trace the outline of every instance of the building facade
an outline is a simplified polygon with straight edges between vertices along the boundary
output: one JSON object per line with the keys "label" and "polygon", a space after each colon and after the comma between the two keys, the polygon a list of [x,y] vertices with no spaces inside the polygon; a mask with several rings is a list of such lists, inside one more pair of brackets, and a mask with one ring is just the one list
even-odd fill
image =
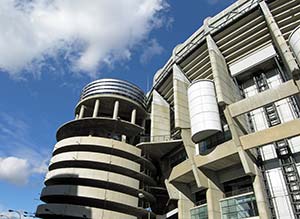
{"label": "building facade", "polygon": [[152,88],[146,98],[140,89],[127,82],[111,79],[103,79],[91,83],[84,88],[80,101],[75,109],[76,119],[58,128],[57,139],[41,198],[46,204],[37,207],[37,216],[44,218],[56,218],[60,216],[71,218],[177,218],[181,219],[254,218],[267,219],[271,218],[294,219],[300,218],[300,112],[299,108],[300,88],[300,5],[298,0],[239,0],[220,13],[213,17],[205,19],[202,26],[188,39],[174,48],[172,55],[163,67],[154,76]]}

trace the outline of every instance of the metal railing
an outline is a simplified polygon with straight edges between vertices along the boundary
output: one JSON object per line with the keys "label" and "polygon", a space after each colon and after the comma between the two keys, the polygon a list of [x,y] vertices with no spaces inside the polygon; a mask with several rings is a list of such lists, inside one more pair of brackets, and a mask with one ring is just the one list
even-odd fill
{"label": "metal railing", "polygon": [[239,195],[244,194],[251,192],[253,192],[253,188],[251,187],[244,187],[246,188],[241,188],[239,189],[226,192],[225,191],[225,196],[228,197]]}
{"label": "metal railing", "polygon": [[140,142],[164,142],[172,140],[172,137],[169,135],[162,135],[154,136],[146,135],[142,135],[144,136],[140,136]]}

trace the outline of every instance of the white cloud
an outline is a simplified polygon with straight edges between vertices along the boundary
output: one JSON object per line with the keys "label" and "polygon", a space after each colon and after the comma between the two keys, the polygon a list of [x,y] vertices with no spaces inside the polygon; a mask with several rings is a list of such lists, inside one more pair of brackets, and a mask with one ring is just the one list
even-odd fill
{"label": "white cloud", "polygon": [[22,159],[15,157],[9,157],[5,158],[0,158],[0,179],[19,185],[26,184],[28,179],[29,173],[30,173],[28,161],[24,159]]}
{"label": "white cloud", "polygon": [[0,0],[0,68],[9,72],[12,76],[16,77],[20,76],[20,70],[25,69],[29,70],[42,68],[46,57],[55,57],[63,53],[65,59],[71,63],[75,70],[84,71],[92,75],[104,64],[112,65],[117,61],[130,59],[131,55],[131,49],[145,39],[150,31],[154,28],[160,27],[164,20],[160,13],[168,6],[165,0],[120,0],[116,1],[100,0]]}
{"label": "white cloud", "polygon": [[158,43],[156,39],[152,39],[144,49],[144,50],[140,58],[140,62],[144,64],[148,63],[149,61],[153,56],[161,54],[163,51],[163,47]]}
{"label": "white cloud", "polygon": [[4,112],[0,112],[0,143],[1,147],[0,154],[0,180],[4,180],[11,183],[19,185],[25,184],[29,181],[29,177],[35,174],[44,174],[47,169],[47,164],[49,160],[51,154],[49,149],[41,147],[36,147],[33,140],[30,137],[30,127],[24,120],[20,118],[15,115],[11,115]]}

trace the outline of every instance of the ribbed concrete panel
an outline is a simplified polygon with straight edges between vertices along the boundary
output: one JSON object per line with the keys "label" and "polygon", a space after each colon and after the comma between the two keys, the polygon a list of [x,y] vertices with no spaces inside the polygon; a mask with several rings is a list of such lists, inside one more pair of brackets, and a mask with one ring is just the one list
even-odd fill
{"label": "ribbed concrete panel", "polygon": [[214,39],[220,50],[224,56],[228,64],[230,64],[246,56],[250,53],[261,48],[270,42],[271,38],[268,34],[268,30],[264,19],[259,10],[252,11],[253,12],[243,16],[243,18],[230,25],[219,33],[213,36]]}
{"label": "ribbed concrete panel", "polygon": [[188,56],[183,58],[182,60],[179,64],[179,65],[186,76],[190,81],[193,81],[199,79],[211,79],[212,77],[212,73],[211,66],[209,58],[207,46],[205,42],[205,40],[200,47]]}
{"label": "ribbed concrete panel", "polygon": [[298,26],[300,25],[300,5],[298,1],[296,0],[278,0],[272,2],[268,5],[284,37],[287,40],[292,31]]}
{"label": "ribbed concrete panel", "polygon": [[162,83],[158,90],[157,90],[160,95],[172,106],[174,104],[173,91],[173,85],[172,74],[170,74]]}

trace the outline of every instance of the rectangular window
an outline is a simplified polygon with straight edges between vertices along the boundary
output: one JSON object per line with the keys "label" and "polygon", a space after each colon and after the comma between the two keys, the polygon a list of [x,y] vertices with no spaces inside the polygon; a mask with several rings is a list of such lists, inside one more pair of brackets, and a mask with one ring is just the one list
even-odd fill
{"label": "rectangular window", "polygon": [[251,217],[258,216],[258,213],[256,201],[255,197],[253,193],[248,194],[236,196],[231,198],[223,199],[225,200],[220,201],[221,205],[222,217],[224,219],[238,219]]}
{"label": "rectangular window", "polygon": [[207,206],[207,204],[199,206],[198,206],[194,208],[193,207],[190,211],[191,215],[191,219],[208,219]]}

